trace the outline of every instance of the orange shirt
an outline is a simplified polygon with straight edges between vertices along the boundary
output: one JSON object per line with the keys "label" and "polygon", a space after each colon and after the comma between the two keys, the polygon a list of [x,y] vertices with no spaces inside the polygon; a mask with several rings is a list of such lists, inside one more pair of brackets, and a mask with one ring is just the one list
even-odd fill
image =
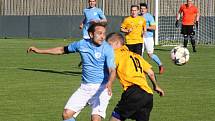
{"label": "orange shirt", "polygon": [[196,20],[196,17],[198,12],[198,8],[197,7],[193,5],[189,7],[187,7],[187,4],[184,4],[180,6],[179,13],[183,13],[182,21],[182,25],[194,25]]}

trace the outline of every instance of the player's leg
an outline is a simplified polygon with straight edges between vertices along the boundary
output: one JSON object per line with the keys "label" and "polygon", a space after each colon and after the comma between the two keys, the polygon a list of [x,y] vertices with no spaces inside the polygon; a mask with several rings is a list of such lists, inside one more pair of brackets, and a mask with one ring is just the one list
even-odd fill
{"label": "player's leg", "polygon": [[136,112],[140,109],[141,105],[144,103],[142,99],[141,101],[142,95],[142,91],[139,86],[135,85],[128,87],[128,89],[122,93],[121,98],[116,107],[115,106],[113,113],[112,111],[112,115],[111,120],[114,121],[123,121],[127,119],[133,119],[133,116],[134,118]]}
{"label": "player's leg", "polygon": [[108,95],[108,90],[109,89],[105,88],[105,85],[101,85],[95,95],[90,99],[89,103],[92,108],[92,113],[91,120],[94,121],[101,121],[103,117],[104,119],[106,116],[106,110],[109,103],[109,101],[111,97],[112,96]]}
{"label": "player's leg", "polygon": [[192,31],[190,35],[191,45],[192,43],[193,52],[196,52],[196,48],[195,37],[195,32],[194,32],[192,27]]}
{"label": "player's leg", "polygon": [[64,109],[63,116],[63,121],[75,121],[75,118],[73,116],[76,112],[72,110],[66,109]]}
{"label": "player's leg", "polygon": [[153,107],[153,95],[149,94],[145,92],[143,92],[143,96],[144,95],[142,99],[145,103],[141,109],[137,112],[135,116],[136,116],[136,121],[149,121],[150,115],[150,113]]}
{"label": "player's leg", "polygon": [[100,115],[94,114],[91,116],[91,121],[102,121],[102,117]]}
{"label": "player's leg", "polygon": [[182,35],[184,36],[184,47],[186,47],[187,49],[188,39],[188,35],[186,34]]}
{"label": "player's leg", "polygon": [[182,25],[181,31],[181,35],[182,33],[184,38],[184,44],[183,42],[184,47],[187,47],[188,41],[188,34],[189,36],[188,31],[189,27],[186,25]]}
{"label": "player's leg", "polygon": [[81,85],[73,94],[69,99],[67,103],[64,108],[63,114],[63,118],[65,121],[69,120],[67,121],[74,121],[74,119],[87,104],[88,100],[93,96],[89,94],[90,92],[88,88],[89,88],[88,85],[84,84],[81,84]]}
{"label": "player's leg", "polygon": [[164,73],[164,67],[158,56],[155,54],[154,53],[154,41],[153,37],[147,37],[149,38],[144,38],[145,40],[144,44],[148,55],[159,67],[159,72],[160,74]]}

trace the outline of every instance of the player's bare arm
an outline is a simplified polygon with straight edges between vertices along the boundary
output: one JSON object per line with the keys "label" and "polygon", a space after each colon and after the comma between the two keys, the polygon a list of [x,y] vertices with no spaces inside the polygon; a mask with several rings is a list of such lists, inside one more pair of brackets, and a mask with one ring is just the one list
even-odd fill
{"label": "player's bare arm", "polygon": [[83,22],[82,20],[79,26],[79,29],[83,29],[84,23],[84,22],[86,19],[84,16]]}
{"label": "player's bare arm", "polygon": [[156,25],[149,25],[151,26],[147,27],[147,30],[156,30]]}
{"label": "player's bare arm", "polygon": [[83,23],[84,22],[80,23],[79,28],[79,29],[83,29]]}
{"label": "player's bare arm", "polygon": [[148,75],[152,83],[154,91],[156,91],[160,96],[164,96],[164,92],[159,86],[157,83],[154,72],[153,73],[152,69],[149,69],[147,72]]}
{"label": "player's bare arm", "polygon": [[33,52],[34,53],[40,54],[44,54],[59,55],[64,54],[64,47],[58,47],[46,49],[41,49],[31,46],[33,47],[30,47],[27,49],[27,53]]}
{"label": "player's bare arm", "polygon": [[108,94],[111,95],[112,95],[112,85],[114,81],[116,78],[116,70],[113,68],[109,68],[109,77],[107,85],[106,83],[106,87],[108,90]]}
{"label": "player's bare arm", "polygon": [[180,10],[176,15],[176,20],[175,25],[177,29],[179,26],[179,22],[181,14]]}
{"label": "player's bare arm", "polygon": [[98,23],[102,23],[106,24],[107,23],[107,19],[103,19],[99,20],[94,20],[90,21],[92,25],[93,24]]}
{"label": "player's bare arm", "polygon": [[121,33],[122,32],[127,34],[131,32],[132,30],[132,28],[128,29],[121,27],[120,31],[121,29]]}

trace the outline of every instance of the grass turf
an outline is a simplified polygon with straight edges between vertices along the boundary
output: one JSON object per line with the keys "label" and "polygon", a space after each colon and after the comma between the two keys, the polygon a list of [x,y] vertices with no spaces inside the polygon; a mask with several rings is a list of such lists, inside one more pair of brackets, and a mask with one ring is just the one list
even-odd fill
{"label": "grass turf", "polygon": [[[57,56],[51,55],[46,55],[26,54],[26,49],[31,45],[43,48],[63,46],[74,40],[69,40],[65,41],[61,39],[53,40],[15,39],[0,39],[0,56],[1,54],[0,64],[0,121],[60,121],[62,112],[65,104],[72,93],[79,87],[81,76],[81,70],[78,66],[80,59],[78,54],[61,55]],[[172,47],[162,47],[158,46],[155,52],[161,59],[165,66],[166,72],[162,75],[158,75],[158,68],[155,63],[150,60],[147,56],[144,56],[153,66],[154,71],[156,72],[159,83],[166,93],[165,97],[160,98],[155,92],[154,97],[154,107],[151,113],[150,121],[214,121],[215,119],[214,115],[215,109],[215,95],[214,90],[215,81],[214,77],[215,71],[215,64],[214,60],[215,56],[214,46],[197,46],[197,53],[191,53],[189,63],[182,66],[177,66],[172,63],[169,56]],[[103,121],[108,121],[109,118],[113,109],[120,98],[122,90],[118,81],[115,81],[113,89],[113,96],[107,110],[107,118]],[[90,108],[88,107],[81,112],[76,121],[90,121]]]}

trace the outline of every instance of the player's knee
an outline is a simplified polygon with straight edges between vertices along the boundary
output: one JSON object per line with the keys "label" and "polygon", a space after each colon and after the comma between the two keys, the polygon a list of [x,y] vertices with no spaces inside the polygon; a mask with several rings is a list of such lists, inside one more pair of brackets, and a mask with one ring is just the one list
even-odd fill
{"label": "player's knee", "polygon": [[185,34],[184,36],[184,40],[188,40],[188,35]]}
{"label": "player's knee", "polygon": [[76,113],[70,110],[66,109],[65,109],[62,115],[62,118],[65,120],[70,118],[74,116],[73,115]]}
{"label": "player's knee", "polygon": [[195,40],[195,35],[190,35],[190,39],[193,40]]}
{"label": "player's knee", "polygon": [[95,114],[93,114],[91,118],[91,121],[101,121],[102,119],[103,118],[99,115]]}
{"label": "player's knee", "polygon": [[152,58],[153,53],[147,53],[150,58]]}

